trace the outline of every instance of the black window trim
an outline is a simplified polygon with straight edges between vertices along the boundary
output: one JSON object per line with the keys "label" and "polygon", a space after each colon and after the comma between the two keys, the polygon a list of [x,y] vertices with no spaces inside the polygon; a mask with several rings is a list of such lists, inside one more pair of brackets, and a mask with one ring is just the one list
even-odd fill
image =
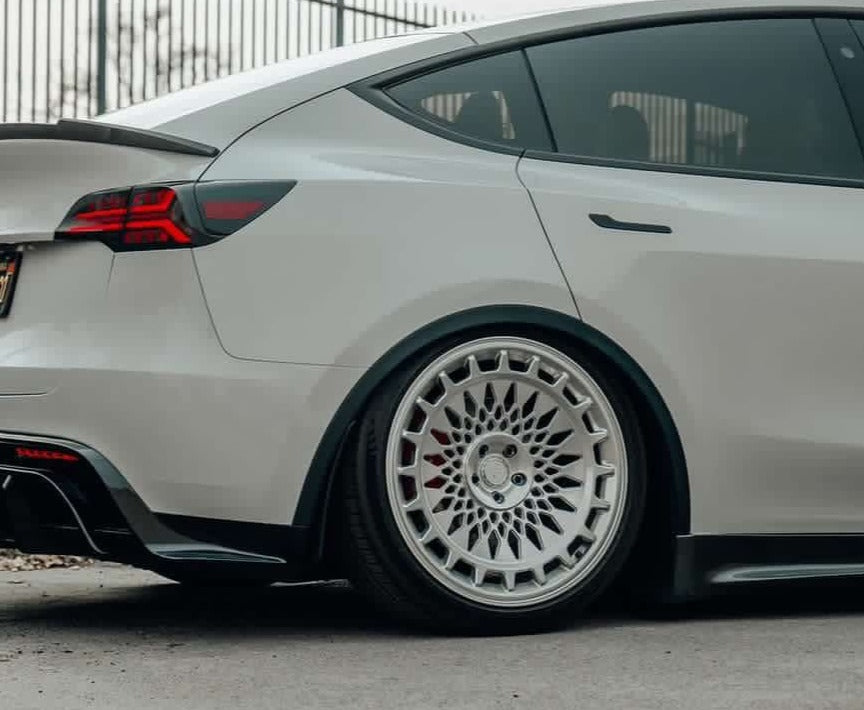
{"label": "black window trim", "polygon": [[[623,160],[526,149],[501,143],[482,140],[456,132],[433,120],[425,118],[391,98],[386,92],[391,86],[453,66],[511,51],[521,51],[547,123],[551,145],[556,145],[548,120],[547,107],[540,94],[535,75],[526,53],[528,48],[557,41],[652,27],[722,21],[766,19],[806,19],[811,21],[824,49],[824,40],[816,22],[820,18],[864,19],[864,11],[851,8],[809,6],[784,9],[690,10],[644,17],[600,22],[573,28],[560,28],[483,45],[463,48],[375,75],[346,87],[354,94],[410,125],[451,141],[486,151],[542,161],[700,176],[836,187],[864,188],[864,179],[843,178],[777,173]],[[864,155],[864,141],[858,136],[856,116],[849,114],[859,147]],[[849,105],[846,87],[834,78],[845,102]],[[826,57],[833,68],[833,64],[826,48]]]}
{"label": "black window trim", "polygon": [[527,52],[527,48],[523,46],[520,50],[520,54],[526,67],[527,73],[532,87],[539,104],[544,122],[544,127],[547,134],[547,138],[553,154],[560,155],[560,148],[557,138],[553,129],[550,115],[546,103],[543,97],[534,67],[531,62]]}
{"label": "black window trim", "polygon": [[[847,41],[853,44],[860,52],[864,52],[864,44],[849,18],[834,18],[816,17],[813,22],[832,70],[836,83],[840,88],[842,96],[864,160],[864,90],[861,86],[864,72],[860,67],[861,61],[849,70],[834,53]],[[841,19],[839,24],[834,21]],[[845,33],[845,37],[839,36]]]}

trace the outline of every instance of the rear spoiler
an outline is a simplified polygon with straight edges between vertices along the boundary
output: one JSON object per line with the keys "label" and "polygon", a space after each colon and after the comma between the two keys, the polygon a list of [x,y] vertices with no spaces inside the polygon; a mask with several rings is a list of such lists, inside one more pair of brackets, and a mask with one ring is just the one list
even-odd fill
{"label": "rear spoiler", "polygon": [[220,153],[215,147],[194,141],[148,130],[83,120],[61,119],[55,124],[30,124],[24,123],[0,124],[0,140],[18,140],[37,139],[79,141],[117,145],[176,153],[208,157],[214,157]]}

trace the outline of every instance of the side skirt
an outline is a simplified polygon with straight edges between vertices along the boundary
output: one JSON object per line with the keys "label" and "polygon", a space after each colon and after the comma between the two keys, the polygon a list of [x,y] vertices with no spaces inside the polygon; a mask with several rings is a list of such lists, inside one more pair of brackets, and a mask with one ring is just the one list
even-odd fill
{"label": "side skirt", "polygon": [[803,581],[835,580],[864,578],[864,534],[828,534],[824,535],[687,535],[676,537],[675,566],[671,592],[674,600],[688,600],[747,588],[751,585],[762,585]]}
{"label": "side skirt", "polygon": [[311,562],[312,558],[311,543],[312,537],[308,528],[294,526],[239,522],[171,514],[155,513],[156,518],[172,530],[191,539],[215,545],[246,551],[254,554],[281,558],[303,564]]}

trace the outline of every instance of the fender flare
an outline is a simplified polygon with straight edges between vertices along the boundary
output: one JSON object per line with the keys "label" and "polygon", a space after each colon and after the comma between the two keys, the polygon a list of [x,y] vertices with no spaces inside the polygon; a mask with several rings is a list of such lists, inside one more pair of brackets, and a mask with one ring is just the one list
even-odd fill
{"label": "fender flare", "polygon": [[551,331],[569,338],[594,351],[613,366],[626,380],[630,393],[640,399],[643,407],[648,407],[657,425],[655,431],[661,438],[669,468],[664,477],[668,481],[670,500],[670,532],[676,535],[688,534],[690,530],[690,489],[685,457],[679,434],[668,407],[657,389],[645,372],[625,350],[601,332],[572,316],[545,308],[523,305],[499,305],[474,308],[446,316],[419,329],[394,346],[366,371],[337,410],[318,445],[300,495],[292,525],[318,529],[319,549],[316,554],[322,555],[330,496],[338,465],[347,441],[368,400],[382,383],[404,363],[438,340],[482,326],[515,324],[535,326],[540,331]]}

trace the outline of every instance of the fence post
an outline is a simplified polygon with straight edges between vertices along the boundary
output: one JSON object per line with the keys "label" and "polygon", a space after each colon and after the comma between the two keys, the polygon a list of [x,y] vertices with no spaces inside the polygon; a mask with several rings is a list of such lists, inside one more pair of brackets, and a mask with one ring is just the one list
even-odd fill
{"label": "fence post", "polygon": [[107,78],[106,74],[107,64],[107,0],[98,0],[97,19],[97,50],[96,85],[96,114],[103,114],[106,110],[106,92]]}
{"label": "fence post", "polygon": [[345,0],[336,0],[336,46],[340,47],[345,45],[345,10],[346,12]]}

